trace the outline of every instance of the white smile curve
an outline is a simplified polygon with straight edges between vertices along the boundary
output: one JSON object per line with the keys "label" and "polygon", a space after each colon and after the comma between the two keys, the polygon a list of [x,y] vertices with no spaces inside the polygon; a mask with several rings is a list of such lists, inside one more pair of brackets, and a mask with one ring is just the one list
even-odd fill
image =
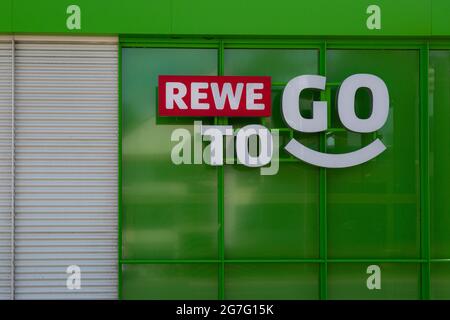
{"label": "white smile curve", "polygon": [[316,151],[308,148],[293,138],[285,147],[285,150],[297,158],[303,161],[316,166],[328,168],[343,168],[355,166],[371,160],[386,150],[386,146],[378,139],[375,140],[370,144],[356,151],[343,154],[329,154]]}

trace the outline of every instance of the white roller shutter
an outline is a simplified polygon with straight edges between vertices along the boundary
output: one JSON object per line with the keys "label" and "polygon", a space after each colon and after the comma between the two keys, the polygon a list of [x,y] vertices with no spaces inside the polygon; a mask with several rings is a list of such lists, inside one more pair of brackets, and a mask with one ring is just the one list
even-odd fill
{"label": "white roller shutter", "polygon": [[0,40],[0,299],[11,299],[11,238],[12,234],[11,221],[11,197],[12,147],[12,73],[12,42]]}
{"label": "white roller shutter", "polygon": [[[15,124],[16,128],[15,151],[15,299],[117,299],[117,252],[118,98],[118,50],[116,38],[100,39],[79,38],[72,42],[67,39],[29,37],[16,39],[15,64]],[[81,290],[69,290],[66,286],[66,269],[70,264],[81,267]],[[7,161],[2,152],[8,152],[8,146],[2,144],[7,135],[1,127],[1,177],[7,178]],[[1,184],[1,214],[7,213],[7,190]],[[1,122],[6,117],[7,97],[1,88]],[[7,224],[7,220],[2,220],[1,224]]]}

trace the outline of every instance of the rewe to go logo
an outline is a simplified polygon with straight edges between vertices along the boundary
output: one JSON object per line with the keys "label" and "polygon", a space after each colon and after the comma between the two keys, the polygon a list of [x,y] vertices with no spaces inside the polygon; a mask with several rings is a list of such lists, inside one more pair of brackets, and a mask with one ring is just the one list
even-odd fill
{"label": "rewe to go logo", "polygon": [[[271,77],[231,76],[159,76],[158,99],[159,116],[192,117],[266,117],[271,115]],[[235,131],[231,125],[203,125],[201,121],[194,121],[194,159],[191,158],[191,136],[188,130],[180,128],[173,131],[171,140],[179,142],[172,150],[172,161],[176,164],[202,163],[202,158],[208,164],[218,166],[225,164],[233,164],[235,154],[238,163],[250,167],[261,167],[261,174],[268,175],[275,174],[278,170],[278,154],[279,136],[277,130],[271,130],[259,124],[250,124]],[[348,130],[359,133],[375,132],[385,124],[389,111],[389,92],[383,80],[373,74],[354,74],[345,79],[340,86],[337,97],[337,111],[341,122]],[[300,112],[300,94],[306,89],[325,90],[326,77],[317,75],[300,75],[290,80],[284,89],[281,104],[281,113],[286,125],[296,131],[304,133],[316,133],[328,130],[328,107],[326,101],[314,101],[312,105],[312,117],[306,118]],[[375,158],[387,148],[378,138],[359,150],[342,154],[330,154],[311,149],[293,138],[283,147],[286,151],[301,161],[317,166],[328,168],[344,168],[361,164]],[[355,95],[359,88],[367,88],[371,93],[372,98],[371,115],[363,119],[358,117],[355,110]],[[209,146],[202,151],[202,141],[210,141]],[[226,155],[222,154],[225,142]]]}

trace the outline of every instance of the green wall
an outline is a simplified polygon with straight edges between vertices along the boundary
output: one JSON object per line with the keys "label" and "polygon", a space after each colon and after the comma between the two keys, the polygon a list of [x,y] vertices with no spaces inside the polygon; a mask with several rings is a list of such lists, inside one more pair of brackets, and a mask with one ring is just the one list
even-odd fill
{"label": "green wall", "polygon": [[[450,28],[448,16],[450,5],[448,0],[327,0],[302,1],[298,0],[271,1],[265,0],[235,0],[221,1],[199,0],[65,0],[1,0],[0,5],[0,33],[63,33],[86,34],[135,34],[158,35],[233,35],[292,36],[450,36]],[[68,30],[66,23],[67,15],[66,10],[69,5],[78,5],[81,10],[81,30]],[[368,15],[366,11],[367,7],[374,4],[381,8],[381,30],[369,30],[366,25]]]}

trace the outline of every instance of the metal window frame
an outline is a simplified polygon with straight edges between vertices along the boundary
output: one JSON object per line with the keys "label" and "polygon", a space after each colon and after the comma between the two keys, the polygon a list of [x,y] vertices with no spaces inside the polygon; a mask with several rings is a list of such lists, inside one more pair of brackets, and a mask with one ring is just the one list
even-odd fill
{"label": "metal window frame", "polygon": [[[420,299],[430,299],[430,268],[431,262],[450,262],[450,259],[431,259],[430,254],[430,195],[429,172],[429,144],[430,134],[428,109],[428,76],[429,50],[450,50],[450,38],[431,39],[427,38],[383,38],[373,39],[350,37],[312,38],[290,39],[234,39],[212,38],[208,39],[192,38],[148,38],[121,36],[119,42],[119,76],[118,80],[119,114],[119,144],[118,193],[119,197],[118,236],[118,298],[123,299],[123,283],[122,266],[129,264],[195,264],[200,263],[219,264],[218,285],[218,299],[223,300],[225,296],[224,291],[225,263],[311,263],[319,265],[320,277],[319,299],[324,300],[328,299],[328,263],[413,263],[420,264]],[[419,196],[420,224],[420,258],[414,259],[329,259],[327,255],[328,248],[327,239],[327,168],[319,168],[319,259],[225,259],[224,252],[224,192],[223,188],[224,170],[223,166],[217,168],[218,197],[218,221],[219,225],[218,240],[218,259],[196,260],[184,259],[180,260],[162,259],[122,259],[122,221],[123,217],[122,206],[122,48],[214,48],[218,50],[218,75],[224,75],[224,49],[314,49],[319,51],[319,74],[326,75],[327,65],[326,53],[328,49],[357,49],[414,50],[419,52],[419,93],[420,97],[419,114],[419,174],[420,192]],[[320,134],[320,148],[322,152],[326,151],[326,132]],[[215,124],[227,124],[227,118],[215,118]],[[325,91],[321,97],[325,99]]]}
{"label": "metal window frame", "polygon": [[15,299],[15,238],[15,196],[15,40],[12,36],[11,43],[11,177],[10,182],[11,184],[10,189],[11,195],[10,197],[11,233],[10,242],[11,240],[10,249],[11,258],[10,269],[10,299],[13,300]]}

